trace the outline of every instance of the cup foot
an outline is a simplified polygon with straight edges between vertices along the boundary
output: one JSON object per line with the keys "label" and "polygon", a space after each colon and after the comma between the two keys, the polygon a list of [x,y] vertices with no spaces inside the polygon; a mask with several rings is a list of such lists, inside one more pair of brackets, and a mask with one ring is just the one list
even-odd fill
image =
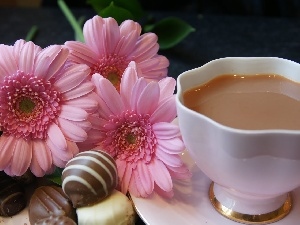
{"label": "cup foot", "polygon": [[250,214],[238,212],[232,209],[227,207],[220,202],[216,197],[214,191],[214,183],[213,181],[210,185],[209,192],[209,198],[215,210],[225,217],[229,219],[240,223],[249,224],[266,224],[275,222],[280,220],[286,216],[290,211],[292,207],[292,198],[290,193],[287,194],[287,197],[283,204],[278,208],[272,211],[266,213],[258,214]]}

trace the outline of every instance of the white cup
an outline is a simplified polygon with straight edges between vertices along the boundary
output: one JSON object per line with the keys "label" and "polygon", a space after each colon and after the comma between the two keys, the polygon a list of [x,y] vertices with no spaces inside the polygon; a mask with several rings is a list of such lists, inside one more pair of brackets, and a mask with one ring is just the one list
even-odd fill
{"label": "white cup", "polygon": [[273,57],[229,57],[214,60],[200,67],[184,72],[178,76],[176,101],[179,125],[187,150],[197,165],[212,181],[209,193],[210,200],[217,211],[228,218],[238,222],[252,224],[263,224],[277,221],[289,214],[292,204],[290,192],[300,186],[300,130],[245,130],[228,127],[214,121],[206,116],[187,108],[184,104],[182,94],[187,90],[205,83],[218,75],[231,74],[253,75],[258,74],[278,74],[300,83],[300,64],[289,60]]}

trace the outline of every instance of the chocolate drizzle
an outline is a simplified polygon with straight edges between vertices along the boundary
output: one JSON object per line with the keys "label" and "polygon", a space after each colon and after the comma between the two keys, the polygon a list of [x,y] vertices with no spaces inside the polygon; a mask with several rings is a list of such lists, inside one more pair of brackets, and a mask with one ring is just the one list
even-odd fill
{"label": "chocolate drizzle", "polygon": [[117,171],[116,164],[113,158],[108,154],[102,151],[90,150],[78,154],[72,159],[68,162],[62,174],[62,187],[64,191],[71,200],[74,208],[92,205],[100,201],[109,195],[116,188],[118,181]]}

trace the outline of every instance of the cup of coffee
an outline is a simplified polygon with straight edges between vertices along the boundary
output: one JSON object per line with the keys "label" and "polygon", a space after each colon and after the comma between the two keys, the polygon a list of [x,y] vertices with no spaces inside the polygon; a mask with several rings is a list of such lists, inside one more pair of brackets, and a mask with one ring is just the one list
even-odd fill
{"label": "cup of coffee", "polygon": [[300,186],[300,64],[289,60],[275,57],[229,57],[213,60],[200,67],[184,72],[178,76],[176,101],[178,120],[183,140],[190,155],[194,160],[197,166],[212,180],[208,194],[212,204],[217,211],[229,219],[242,223],[253,224],[262,224],[275,222],[288,215],[292,207],[292,191]]}

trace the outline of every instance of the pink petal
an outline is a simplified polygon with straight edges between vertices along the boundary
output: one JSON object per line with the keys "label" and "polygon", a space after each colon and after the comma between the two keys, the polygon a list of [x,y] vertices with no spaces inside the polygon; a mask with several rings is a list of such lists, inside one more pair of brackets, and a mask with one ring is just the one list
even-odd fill
{"label": "pink petal", "polygon": [[141,62],[152,57],[157,54],[158,50],[159,50],[159,46],[157,42],[158,39],[156,34],[152,33],[146,33],[142,35],[141,35],[139,40],[136,45],[135,58],[133,58],[134,61]]}
{"label": "pink petal", "polygon": [[140,95],[138,100],[136,108],[137,112],[143,115],[150,114],[151,116],[152,112],[156,109],[158,103],[160,91],[157,82],[150,82],[143,91]]}
{"label": "pink petal", "polygon": [[64,118],[58,117],[58,121],[61,128],[62,133],[64,134],[67,139],[76,142],[81,142],[86,140],[87,138],[87,133],[81,128],[77,126],[73,123]]}
{"label": "pink petal", "polygon": [[114,53],[116,46],[120,38],[120,30],[117,22],[114,18],[110,17],[106,18],[104,18],[105,22],[105,25],[103,31],[103,37],[105,41],[105,54],[110,54]]}
{"label": "pink petal", "polygon": [[179,138],[165,139],[157,139],[157,143],[160,148],[161,148],[166,152],[170,154],[178,154],[182,152],[185,148],[184,144],[181,138],[177,137]]}
{"label": "pink petal", "polygon": [[159,139],[169,139],[173,138],[178,137],[181,135],[178,125],[172,123],[164,122],[160,122],[152,125],[152,128],[154,132],[156,137]]}
{"label": "pink petal", "polygon": [[26,42],[25,40],[21,39],[20,39],[16,41],[13,48],[13,54],[15,58],[19,58],[21,50],[23,46]]}
{"label": "pink petal", "polygon": [[[42,171],[47,171],[51,168],[52,162],[52,158],[50,150],[46,144],[43,140],[33,140],[32,143],[32,155],[33,153],[32,159],[36,160],[36,161],[38,164]],[[38,170],[35,172],[39,173],[41,172],[37,167],[37,165],[33,166]]]}
{"label": "pink petal", "polygon": [[72,152],[70,152],[66,149],[67,150],[61,150],[57,148],[57,147],[54,142],[50,140],[49,137],[46,140],[47,147],[50,149],[53,161],[54,164],[58,166],[56,163],[58,159],[64,162],[70,160],[72,157]]}
{"label": "pink petal", "polygon": [[18,69],[16,61],[13,55],[13,48],[12,46],[8,46],[1,44],[0,47],[0,53],[1,51],[0,58],[0,67],[3,69],[0,71],[5,71],[6,76],[7,75],[11,75],[17,72]]}
{"label": "pink petal", "polygon": [[[55,150],[60,151],[66,151],[67,149],[67,144],[64,136],[62,132],[58,126],[54,122],[48,129],[48,139],[54,144]],[[53,150],[52,148],[49,149]],[[50,147],[49,144],[48,147]]]}
{"label": "pink petal", "polygon": [[75,121],[82,121],[87,119],[88,115],[88,113],[84,110],[80,108],[71,106],[69,105],[62,105],[61,108],[61,114],[60,112],[59,117],[70,120]]}
{"label": "pink petal", "polygon": [[12,173],[17,176],[21,176],[22,175],[26,172],[30,165],[32,157],[32,145],[30,141],[27,141],[21,138],[17,139],[16,140],[16,144],[14,148],[14,154],[12,158],[11,165],[10,165]]}
{"label": "pink petal", "polygon": [[77,41],[68,41],[64,44],[70,49],[70,53],[71,52],[68,58],[76,63],[80,63],[88,65],[90,67],[98,63],[98,59],[99,57],[96,53],[92,51],[94,49],[91,49],[85,44],[81,42]]}
{"label": "pink petal", "polygon": [[135,170],[134,169],[132,176],[132,180],[133,178],[134,183],[132,182],[130,186],[130,191],[132,191],[134,186],[134,190],[135,188],[136,190],[139,194],[137,195],[140,197],[144,197],[144,198],[148,197],[147,191],[145,190],[143,182],[139,176],[139,173]]}
{"label": "pink petal", "polygon": [[93,113],[98,107],[98,103],[95,98],[97,96],[93,96],[96,94],[94,93],[90,93],[83,97],[70,100],[66,102],[66,105],[72,106],[74,107],[81,108],[89,113]]}
{"label": "pink petal", "polygon": [[72,89],[76,87],[81,83],[82,83],[84,79],[88,76],[90,72],[90,68],[87,66],[83,64],[74,64],[66,69],[66,71],[64,71],[64,76],[63,76],[58,80],[54,83],[55,87],[62,93],[63,93]]}
{"label": "pink petal", "polygon": [[166,122],[172,122],[175,118],[177,114],[175,100],[174,96],[172,96],[172,97],[164,99],[165,100],[161,101],[157,107],[157,108],[153,113],[150,118],[151,123]]}
{"label": "pink petal", "polygon": [[19,69],[24,72],[27,73],[31,74],[33,71],[34,61],[36,56],[35,53],[35,44],[32,42],[28,42],[24,44],[21,50],[19,58]]}
{"label": "pink petal", "polygon": [[33,174],[37,177],[43,177],[45,175],[45,171],[41,168],[39,162],[38,162],[36,157],[34,155],[36,153],[33,153],[33,156],[30,166],[30,169]]}
{"label": "pink petal", "polygon": [[138,77],[137,78],[137,73],[134,67],[135,67],[135,63],[130,63],[128,67],[125,70],[121,79],[120,92],[121,97],[123,102],[128,106],[131,98],[131,94],[134,86],[137,81]]}
{"label": "pink petal", "polygon": [[16,144],[15,139],[13,136],[7,136],[3,134],[2,135],[0,138],[0,170],[4,170],[5,168],[9,166],[11,159],[14,153],[15,145]]}
{"label": "pink petal", "polygon": [[65,100],[69,100],[77,98],[85,95],[89,93],[94,90],[94,85],[90,82],[86,82],[79,85],[79,86],[63,94]]}
{"label": "pink petal", "polygon": [[145,79],[141,78],[139,79],[138,79],[134,86],[132,90],[132,92],[130,96],[130,104],[132,109],[136,109],[138,100],[140,96],[140,95],[146,87],[148,83]]}
{"label": "pink petal", "polygon": [[36,64],[34,73],[37,77],[41,78],[42,76],[45,80],[49,80],[61,67],[65,62],[68,55],[68,49],[64,48],[61,47],[63,46],[57,45],[50,45],[41,51],[37,56],[36,60]]}
{"label": "pink petal", "polygon": [[192,173],[191,172],[186,165],[183,165],[179,167],[174,167],[167,165],[167,167],[169,170],[171,177],[175,179],[188,179],[192,177]]}
{"label": "pink petal", "polygon": [[98,87],[99,91],[101,94],[100,96],[106,104],[106,105],[109,109],[114,115],[118,115],[121,114],[124,109],[124,106],[119,93],[108,79],[102,78],[100,78],[99,81],[99,85]]}
{"label": "pink petal", "polygon": [[[131,179],[129,183],[128,192],[129,190],[130,194],[136,197],[141,197],[141,193],[139,192],[138,185],[136,181],[136,177],[133,175],[132,174]],[[126,193],[125,191],[125,193],[123,192],[125,195]]]}
{"label": "pink petal", "polygon": [[72,158],[77,154],[79,153],[79,150],[77,145],[75,145],[77,144],[71,141],[67,140],[67,147],[68,151],[69,151],[73,154]]}
{"label": "pink petal", "polygon": [[149,167],[149,171],[150,171],[155,182],[161,189],[168,192],[172,190],[173,186],[172,182],[171,177],[165,165],[159,160],[154,160],[148,165]]}
{"label": "pink petal", "polygon": [[141,181],[142,186],[146,193],[146,196],[150,195],[153,191],[154,187],[154,181],[147,165],[143,162],[139,162],[136,169],[139,177]]}
{"label": "pink petal", "polygon": [[139,35],[141,34],[142,30],[142,28],[139,23],[135,22],[132,20],[127,20],[123,21],[120,25],[119,30],[120,28],[120,35],[122,36],[126,36],[133,31]]}
{"label": "pink petal", "polygon": [[[127,193],[129,186],[130,181],[132,177],[132,173],[133,169],[132,170],[132,165],[128,164],[126,164],[126,162],[117,159],[116,162],[118,169],[118,172],[119,170],[119,166],[120,168],[120,172],[122,172],[122,167],[124,167],[125,168],[124,173],[124,175],[120,177],[121,192],[123,193]],[[122,175],[121,173],[119,176]]]}
{"label": "pink petal", "polygon": [[173,78],[171,77],[168,77],[164,78],[159,81],[160,91],[160,101],[165,98],[173,95],[175,90],[176,82],[177,81]]}
{"label": "pink petal", "polygon": [[167,165],[171,166],[176,167],[182,166],[183,162],[180,157],[179,155],[175,154],[170,154],[165,151],[162,148],[158,147],[157,146],[156,154],[157,158]]}
{"label": "pink petal", "polygon": [[173,198],[174,194],[174,193],[173,189],[169,191],[165,191],[160,188],[159,186],[155,185],[155,188],[154,189],[157,194],[165,198],[169,199]]}

